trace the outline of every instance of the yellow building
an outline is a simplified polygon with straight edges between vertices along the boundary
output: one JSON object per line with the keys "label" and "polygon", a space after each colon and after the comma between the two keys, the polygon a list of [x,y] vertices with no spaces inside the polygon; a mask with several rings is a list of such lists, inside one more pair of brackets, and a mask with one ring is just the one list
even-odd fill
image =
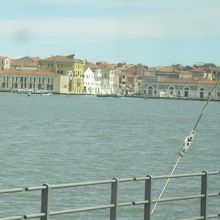
{"label": "yellow building", "polygon": [[69,92],[71,92],[75,94],[82,94],[84,91],[84,86],[83,81],[84,75],[84,68],[85,64],[83,60],[75,59],[74,56],[76,55],[71,55],[67,56],[53,56],[39,61],[40,69],[43,70],[48,70],[52,71],[57,74],[67,76],[69,77]]}

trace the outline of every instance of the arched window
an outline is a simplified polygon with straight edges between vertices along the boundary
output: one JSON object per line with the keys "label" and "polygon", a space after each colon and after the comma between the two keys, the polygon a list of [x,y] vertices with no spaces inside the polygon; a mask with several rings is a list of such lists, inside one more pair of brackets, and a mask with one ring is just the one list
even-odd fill
{"label": "arched window", "polygon": [[169,93],[170,95],[174,95],[174,88],[172,87],[169,88]]}
{"label": "arched window", "polygon": [[148,96],[153,96],[153,88],[154,87],[150,86],[148,88]]}
{"label": "arched window", "polygon": [[189,95],[189,88],[187,87],[185,88],[184,89],[184,97],[188,97]]}
{"label": "arched window", "polygon": [[200,88],[200,98],[204,98],[204,88]]}

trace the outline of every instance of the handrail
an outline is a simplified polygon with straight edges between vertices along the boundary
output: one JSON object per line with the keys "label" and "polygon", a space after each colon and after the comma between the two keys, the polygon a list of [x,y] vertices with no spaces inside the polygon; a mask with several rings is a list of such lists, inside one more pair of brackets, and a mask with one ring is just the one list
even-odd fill
{"label": "handrail", "polygon": [[[0,194],[7,193],[22,193],[36,191],[42,191],[41,202],[41,212],[33,214],[29,214],[0,218],[0,220],[18,220],[38,218],[42,220],[48,220],[50,215],[51,216],[81,212],[84,212],[103,209],[109,209],[111,214],[110,215],[110,220],[117,220],[117,211],[119,207],[131,206],[144,205],[144,220],[150,220],[150,216],[152,215],[151,210],[150,212],[153,203],[163,203],[172,201],[176,201],[196,199],[200,199],[201,211],[200,216],[191,218],[183,219],[181,220],[192,220],[201,219],[216,218],[220,217],[220,214],[207,215],[207,199],[210,197],[220,197],[220,189],[218,189],[218,192],[208,193],[207,184],[209,175],[219,175],[220,172],[202,172],[200,173],[181,174],[171,175],[149,176],[141,177],[117,178],[106,180],[93,181],[73,183],[49,184],[44,184],[41,186],[35,186],[25,187],[6,189],[0,189]],[[50,211],[49,204],[49,197],[51,189],[61,189],[73,187],[81,187],[89,186],[102,185],[103,184],[111,184],[111,201],[109,204],[95,205],[87,207],[65,209],[63,210],[58,210]],[[160,180],[174,178],[186,178],[189,177],[201,177],[201,194],[188,195],[162,198],[158,199],[153,199],[151,195],[151,190],[152,180]],[[136,182],[139,181],[145,181],[145,196],[144,200],[118,202],[118,192],[119,188],[118,185],[125,182]]]}

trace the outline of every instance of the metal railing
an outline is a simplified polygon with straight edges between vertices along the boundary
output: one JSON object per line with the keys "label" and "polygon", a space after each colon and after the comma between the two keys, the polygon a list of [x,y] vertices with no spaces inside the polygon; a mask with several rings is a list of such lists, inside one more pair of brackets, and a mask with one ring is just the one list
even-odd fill
{"label": "metal railing", "polygon": [[[204,171],[200,173],[186,174],[169,175],[157,176],[150,176],[150,175],[142,177],[126,178],[118,179],[120,178],[115,178],[108,180],[85,182],[58,184],[51,185],[49,184],[44,184],[41,186],[27,187],[23,188],[1,189],[0,194],[7,193],[12,193],[23,192],[27,193],[33,191],[41,191],[41,210],[39,213],[14,216],[0,218],[0,220],[18,220],[39,218],[42,220],[49,220],[53,216],[67,214],[71,214],[79,212],[83,212],[95,210],[108,209],[110,210],[109,219],[112,220],[116,220],[119,207],[142,205],[144,206],[144,211],[143,215],[145,220],[150,220],[152,216],[151,210],[152,204],[159,203],[163,203],[167,202],[176,201],[196,199],[200,199],[200,216],[188,218],[180,220],[194,220],[214,218],[220,218],[220,213],[208,215],[207,212],[207,202],[209,197],[219,197],[220,193],[220,189],[215,193],[208,193],[208,175],[219,175],[220,172],[206,172]],[[110,203],[101,205],[87,207],[68,209],[64,210],[50,211],[50,196],[51,190],[83,186],[102,185],[111,184],[111,194]],[[201,194],[183,196],[166,198],[156,199],[152,198],[152,180],[161,180],[171,178],[183,178],[186,177],[201,177]],[[118,198],[119,190],[119,183],[128,182],[132,182],[135,181],[145,181],[144,194],[144,200],[138,201],[119,202]]]}

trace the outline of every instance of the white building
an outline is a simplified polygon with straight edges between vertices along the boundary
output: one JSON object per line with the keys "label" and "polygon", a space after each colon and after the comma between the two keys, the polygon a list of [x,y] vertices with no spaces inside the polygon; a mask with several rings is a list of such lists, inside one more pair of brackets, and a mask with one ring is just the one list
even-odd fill
{"label": "white building", "polygon": [[97,94],[97,84],[95,79],[95,75],[93,71],[89,68],[88,67],[84,73],[84,93],[89,94]]}
{"label": "white building", "polygon": [[93,70],[95,82],[95,87],[96,91],[95,94],[102,94],[102,69],[98,68],[91,68],[92,72]]}

